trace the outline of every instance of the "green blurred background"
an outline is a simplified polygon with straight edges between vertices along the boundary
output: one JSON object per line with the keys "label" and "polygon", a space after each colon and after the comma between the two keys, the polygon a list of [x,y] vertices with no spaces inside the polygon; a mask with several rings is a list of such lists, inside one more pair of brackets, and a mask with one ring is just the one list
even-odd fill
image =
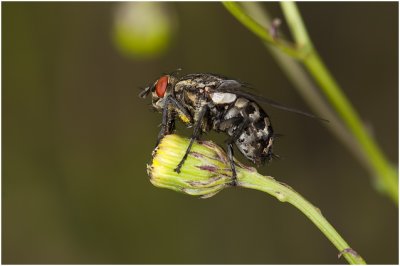
{"label": "green blurred background", "polygon": [[[155,143],[161,116],[149,110],[149,102],[137,98],[139,88],[150,84],[163,73],[182,67],[185,73],[202,72],[215,72],[249,82],[264,96],[303,110],[309,110],[260,41],[235,20],[219,3],[169,3],[162,5],[155,3],[145,7],[126,3],[10,3],[2,3],[2,145],[2,263],[266,263],[331,263],[346,263],[343,259],[337,260],[337,251],[315,226],[294,208],[259,192],[240,189],[227,189],[210,199],[202,200],[151,186],[146,173],[146,166]],[[262,173],[269,174],[290,185],[321,209],[326,217],[352,246],[370,263],[398,263],[398,209],[389,199],[377,193],[367,172],[348,151],[320,122],[266,107],[276,132],[284,134],[275,144],[275,152],[284,158],[259,169]],[[300,3],[299,7],[315,45],[389,159],[396,164],[398,159],[398,3]],[[276,17],[284,18],[277,3],[266,3],[265,7]],[[210,134],[204,137],[221,142],[225,136]],[[189,136],[191,131],[180,126],[179,133]],[[287,34],[287,28],[284,22],[281,29]]]}

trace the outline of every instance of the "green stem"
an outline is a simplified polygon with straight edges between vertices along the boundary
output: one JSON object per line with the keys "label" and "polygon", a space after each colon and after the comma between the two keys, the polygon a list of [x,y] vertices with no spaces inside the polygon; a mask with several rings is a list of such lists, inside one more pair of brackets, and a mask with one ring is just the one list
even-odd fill
{"label": "green stem", "polygon": [[281,4],[285,17],[287,20],[292,33],[296,41],[299,45],[308,47],[310,54],[302,59],[303,63],[319,85],[336,111],[347,126],[350,131],[356,138],[370,162],[373,165],[378,186],[383,189],[388,196],[396,203],[398,203],[398,185],[397,172],[392,167],[374,141],[368,134],[358,115],[325,65],[315,49],[308,35],[300,14],[295,2],[283,1]]}
{"label": "green stem", "polygon": [[[323,123],[344,145],[360,162],[360,164],[365,166],[371,174],[376,174],[370,165],[363,151],[355,138],[348,130],[341,120],[319,92],[319,89],[310,77],[307,72],[299,61],[282,52],[271,44],[264,42],[265,46],[269,50],[281,69],[287,76],[289,80],[302,97],[305,102],[307,102],[313,111],[329,121],[329,123]],[[267,11],[262,9],[260,2],[243,2],[242,5],[246,13],[256,20],[261,25],[265,28],[268,28],[270,17]]]}
{"label": "green stem", "polygon": [[327,70],[324,64],[316,52],[310,55],[304,62],[304,63],[308,69],[313,75],[336,110],[352,133],[356,138],[367,156],[375,171],[375,175],[378,187],[383,189],[388,196],[396,203],[398,203],[398,185],[397,172],[388,162],[379,148],[374,141],[368,134],[357,114],[333,78]]}
{"label": "green stem", "polygon": [[305,27],[300,14],[295,3],[287,1],[284,1],[280,3],[283,10],[284,10],[284,14],[288,24],[296,41],[296,42],[300,47],[308,45],[312,46],[312,44],[307,32],[306,27]]}
{"label": "green stem", "polygon": [[[180,161],[186,150],[189,144],[189,140],[174,134],[165,135],[153,153],[153,158],[151,163],[147,168],[151,183],[157,187],[166,188],[194,196],[199,196],[203,198],[207,198],[212,196],[224,189],[232,185],[232,173],[229,159],[223,149],[211,141],[194,142],[191,150],[180,173],[179,174],[174,170]],[[244,165],[235,159],[236,164],[237,178],[237,186],[259,190],[267,193],[275,197],[282,202],[287,202],[293,205],[309,218],[333,244],[350,264],[365,264],[365,262],[346,242],[337,232],[329,222],[325,219],[320,210],[307,201],[298,193],[288,186],[275,180],[274,178],[258,174],[255,169]]]}
{"label": "green stem", "polygon": [[324,217],[318,208],[314,206],[286,184],[281,183],[270,177],[266,177],[261,175],[256,172],[240,169],[238,176],[238,185],[244,187],[259,190],[267,193],[273,196],[282,202],[287,202],[293,205],[309,218],[334,245],[341,253],[344,251],[352,251],[350,252],[344,252],[343,255],[350,264],[366,264],[363,258],[355,252],[337,232],[334,228]]}
{"label": "green stem", "polygon": [[368,134],[357,114],[337,83],[332,76],[322,61],[314,47],[309,37],[299,12],[295,3],[291,1],[283,1],[281,4],[287,21],[297,45],[295,49],[286,42],[288,41],[278,40],[270,35],[268,31],[255,20],[247,14],[237,2],[223,2],[223,5],[245,26],[265,42],[277,48],[282,52],[302,62],[306,68],[323,91],[345,125],[354,138],[360,150],[364,155],[361,161],[365,160],[364,166],[369,170],[373,168],[374,177],[379,188],[384,192],[396,203],[398,203],[398,187],[397,170],[389,163],[376,143]]}
{"label": "green stem", "polygon": [[236,2],[222,2],[226,9],[230,11],[232,15],[233,15],[244,25],[260,38],[266,42],[270,43],[277,47],[277,48],[293,57],[298,58],[302,56],[299,52],[298,49],[289,43],[283,40],[272,37],[270,33],[266,29],[260,25],[243,11],[239,4]]}

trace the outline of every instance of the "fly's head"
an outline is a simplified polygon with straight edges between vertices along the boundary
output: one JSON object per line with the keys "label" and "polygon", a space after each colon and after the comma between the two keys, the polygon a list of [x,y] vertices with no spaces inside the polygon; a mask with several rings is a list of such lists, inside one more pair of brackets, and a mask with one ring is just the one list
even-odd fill
{"label": "fly's head", "polygon": [[144,99],[151,93],[152,99],[152,104],[155,109],[160,112],[163,110],[165,103],[166,98],[171,95],[174,96],[174,87],[178,80],[175,76],[171,75],[164,75],[157,79],[154,83],[154,84],[145,88],[138,96]]}

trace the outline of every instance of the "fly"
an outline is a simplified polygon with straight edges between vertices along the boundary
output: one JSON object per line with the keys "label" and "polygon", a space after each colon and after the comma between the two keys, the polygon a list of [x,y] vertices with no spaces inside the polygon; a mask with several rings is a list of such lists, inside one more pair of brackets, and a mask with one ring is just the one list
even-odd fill
{"label": "fly", "polygon": [[162,113],[161,129],[158,135],[157,145],[165,135],[173,133],[175,126],[175,122],[177,118],[188,126],[193,128],[193,133],[190,142],[182,159],[174,170],[179,173],[190,151],[194,141],[199,138],[201,134],[212,130],[225,133],[229,136],[225,141],[233,179],[233,186],[236,182],[236,172],[233,157],[233,144],[249,160],[258,166],[269,161],[275,156],[272,151],[274,139],[274,133],[270,119],[267,113],[261,108],[260,104],[265,103],[277,108],[320,119],[313,115],[284,106],[272,100],[255,95],[244,90],[248,86],[241,82],[217,75],[201,73],[199,74],[190,74],[179,78],[176,74],[163,75],[150,86],[144,89],[139,95],[142,99],[151,93],[152,97],[152,105],[155,110]]}

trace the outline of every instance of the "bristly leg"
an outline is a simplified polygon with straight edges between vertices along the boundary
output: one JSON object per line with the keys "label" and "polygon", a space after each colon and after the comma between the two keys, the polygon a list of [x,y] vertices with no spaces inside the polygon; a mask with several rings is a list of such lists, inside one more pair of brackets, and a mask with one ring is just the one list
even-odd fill
{"label": "bristly leg", "polygon": [[225,142],[227,145],[227,150],[228,160],[229,158],[232,174],[232,186],[236,186],[237,184],[237,176],[233,155],[233,144],[240,136],[243,132],[244,128],[248,125],[250,121],[247,115],[243,113],[244,117],[242,117],[240,122],[236,120],[235,122],[239,124],[231,137],[226,140]]}
{"label": "bristly leg", "polygon": [[162,122],[160,131],[158,135],[156,146],[158,146],[158,145],[163,137],[167,134],[171,133],[174,129],[174,117],[169,107],[168,109],[169,101],[167,97],[166,102],[166,103],[163,109],[162,116]]}
{"label": "bristly leg", "polygon": [[175,172],[180,173],[180,170],[186,160],[188,155],[195,140],[197,140],[201,133],[201,127],[203,120],[204,117],[209,109],[209,107],[208,105],[204,105],[200,110],[198,119],[194,127],[194,131],[192,137],[191,137],[189,145],[185,153],[185,154],[180,162],[174,170]]}
{"label": "bristly leg", "polygon": [[190,121],[192,120],[190,115],[188,111],[174,98],[172,96],[168,96],[165,100],[165,103],[162,114],[162,120],[161,129],[158,135],[156,146],[158,145],[163,137],[168,134],[171,134],[175,128],[175,119],[176,113],[180,114],[185,117]]}
{"label": "bristly leg", "polygon": [[232,143],[228,143],[227,146],[227,153],[231,168],[232,174],[232,181],[231,185],[234,186],[238,185],[237,184],[237,175],[235,166],[233,150],[233,147]]}

